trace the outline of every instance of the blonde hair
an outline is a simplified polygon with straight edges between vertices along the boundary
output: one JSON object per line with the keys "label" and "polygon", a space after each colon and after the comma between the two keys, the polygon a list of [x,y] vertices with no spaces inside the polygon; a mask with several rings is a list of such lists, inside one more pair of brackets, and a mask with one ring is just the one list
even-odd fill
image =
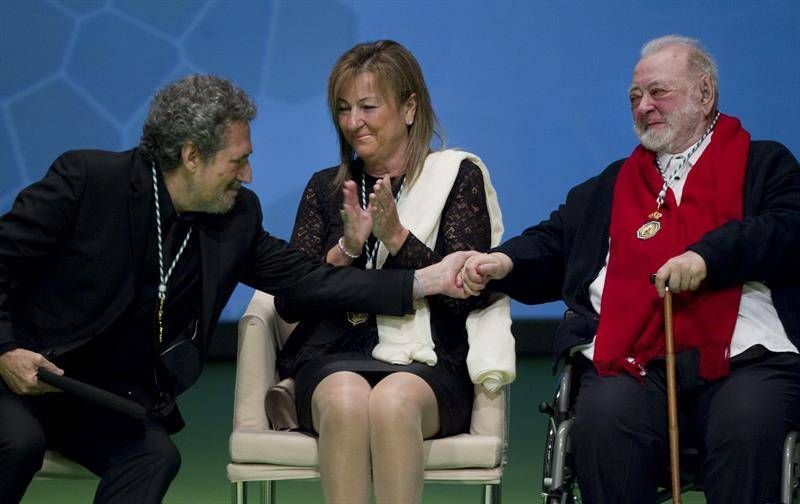
{"label": "blonde hair", "polygon": [[414,121],[408,128],[409,139],[405,155],[407,168],[404,185],[410,187],[418,175],[430,150],[430,143],[435,134],[443,148],[445,141],[441,129],[432,107],[430,98],[419,63],[409,51],[399,43],[389,40],[378,41],[358,44],[343,54],[334,65],[328,80],[328,104],[340,147],[340,167],[333,183],[333,189],[338,190],[344,181],[351,178],[351,165],[356,156],[355,151],[345,138],[338,122],[338,101],[342,91],[358,74],[369,73],[376,77],[377,82],[395,101],[399,107],[415,94],[417,107]]}

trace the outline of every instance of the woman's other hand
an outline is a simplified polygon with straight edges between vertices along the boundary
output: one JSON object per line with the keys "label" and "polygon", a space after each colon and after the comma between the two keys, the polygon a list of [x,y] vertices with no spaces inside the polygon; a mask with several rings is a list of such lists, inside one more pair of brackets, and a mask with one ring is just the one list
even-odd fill
{"label": "woman's other hand", "polygon": [[394,255],[399,251],[406,239],[409,232],[400,222],[389,176],[385,176],[376,182],[373,192],[370,196],[368,210],[372,217],[372,232],[386,247],[390,254]]}

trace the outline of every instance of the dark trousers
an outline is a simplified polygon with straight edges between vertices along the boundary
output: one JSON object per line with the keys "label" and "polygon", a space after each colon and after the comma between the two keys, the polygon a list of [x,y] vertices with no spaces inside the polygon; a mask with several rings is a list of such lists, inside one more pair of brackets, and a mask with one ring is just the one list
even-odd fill
{"label": "dark trousers", "polygon": [[[689,443],[700,449],[702,481],[708,504],[757,504],[778,502],[780,497],[781,450],[786,433],[800,423],[800,355],[767,353],[757,358],[733,364],[730,376],[710,384],[699,380],[681,380],[678,396],[679,422],[682,447]],[[582,372],[576,405],[576,417],[571,434],[575,455],[576,469],[583,502],[591,504],[654,503],[657,484],[664,481],[669,461],[667,407],[664,360],[652,362],[643,383],[626,374],[610,377],[600,377],[587,359],[581,357],[579,367]]]}
{"label": "dark trousers", "polygon": [[160,503],[180,466],[180,454],[163,426],[149,420],[143,422],[88,404],[64,393],[48,394],[33,397],[16,395],[9,390],[0,379],[0,504],[19,503],[34,474],[41,466],[45,448],[53,448],[86,467],[101,478],[94,499],[94,503],[135,503],[139,504]]}

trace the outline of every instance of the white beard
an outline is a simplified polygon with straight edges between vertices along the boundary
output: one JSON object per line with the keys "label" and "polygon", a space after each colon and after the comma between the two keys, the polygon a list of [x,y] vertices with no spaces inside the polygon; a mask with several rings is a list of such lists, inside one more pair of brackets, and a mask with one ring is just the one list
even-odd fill
{"label": "white beard", "polygon": [[682,151],[682,147],[693,134],[695,125],[703,121],[703,112],[699,105],[690,100],[684,108],[663,117],[667,127],[660,131],[645,128],[634,121],[634,130],[645,148],[657,153],[667,153],[674,154]]}

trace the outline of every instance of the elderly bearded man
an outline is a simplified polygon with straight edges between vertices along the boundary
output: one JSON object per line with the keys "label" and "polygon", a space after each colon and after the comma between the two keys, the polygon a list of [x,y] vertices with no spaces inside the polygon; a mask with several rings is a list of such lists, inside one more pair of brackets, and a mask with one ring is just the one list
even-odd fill
{"label": "elderly bearded man", "polygon": [[[530,304],[563,299],[571,310],[557,333],[556,356],[574,355],[581,375],[572,437],[582,498],[589,503],[653,503],[657,481],[663,478],[668,460],[662,297],[667,285],[675,295],[675,333],[678,356],[681,431],[701,445],[703,483],[709,503],[760,503],[778,501],[781,445],[786,432],[800,420],[796,406],[800,384],[800,168],[789,150],[776,142],[752,141],[737,119],[718,112],[718,77],[714,62],[695,40],[669,35],[645,44],[629,92],[635,131],[642,142],[627,159],[613,163],[600,174],[575,187],[551,217],[488,253],[470,257],[462,273],[466,291],[475,292],[487,286]],[[656,271],[655,289],[648,281]]]}
{"label": "elderly bearded man", "polygon": [[[253,178],[248,156],[252,153],[249,124],[257,112],[251,98],[231,82],[214,76],[192,75],[170,84],[153,98],[139,147],[125,152],[73,151],[60,155],[42,180],[21,191],[9,212],[0,218],[0,379],[0,503],[18,502],[41,463],[45,448],[53,446],[101,477],[94,502],[159,503],[178,470],[181,458],[169,435],[184,426],[174,398],[196,381],[220,313],[238,282],[278,295],[341,310],[354,309],[400,316],[412,310],[412,297],[445,292],[463,296],[454,279],[467,253],[418,271],[362,271],[351,268],[333,268],[292,249],[263,230],[257,196],[242,186]],[[42,394],[54,390],[36,378],[39,368],[77,378],[141,403],[149,412],[142,422],[62,394]]]}

